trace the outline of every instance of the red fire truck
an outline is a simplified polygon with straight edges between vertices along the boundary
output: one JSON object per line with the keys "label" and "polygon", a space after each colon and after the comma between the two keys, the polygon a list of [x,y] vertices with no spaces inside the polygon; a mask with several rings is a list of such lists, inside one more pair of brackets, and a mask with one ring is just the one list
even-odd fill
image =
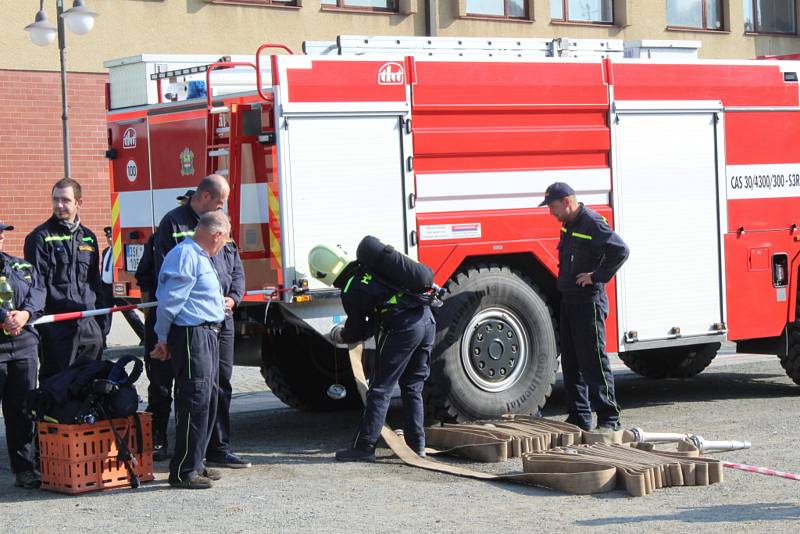
{"label": "red fire truck", "polygon": [[[438,333],[425,394],[430,415],[445,419],[485,417],[507,412],[532,412],[543,405],[551,390],[558,359],[557,222],[538,204],[548,183],[564,180],[577,190],[579,199],[606,217],[632,249],[630,258],[607,289],[610,302],[607,345],[634,371],[648,377],[690,377],[704,370],[725,340],[738,342],[740,350],[777,352],[789,377],[800,383],[800,329],[796,320],[800,208],[800,62],[771,60],[727,61],[601,57],[584,58],[402,54],[389,51],[358,56],[266,55],[267,44],[251,59],[194,67],[208,95],[166,102],[164,83],[191,69],[152,68],[158,103],[134,105],[124,102],[139,74],[111,80],[108,128],[117,295],[138,296],[133,273],[145,242],[176,197],[211,172],[226,174],[233,188],[227,207],[245,266],[248,289],[275,289],[270,299],[254,298],[237,311],[237,364],[260,365],[267,384],[288,405],[316,410],[356,403],[352,387],[345,401],[328,400],[324,390],[335,381],[347,381],[345,353],[325,340],[332,327],[344,319],[338,295],[308,276],[307,253],[318,242],[339,243],[352,252],[363,235],[372,234],[430,266],[448,293],[438,315]],[[223,93],[214,89],[226,70],[253,69],[249,90]]]}

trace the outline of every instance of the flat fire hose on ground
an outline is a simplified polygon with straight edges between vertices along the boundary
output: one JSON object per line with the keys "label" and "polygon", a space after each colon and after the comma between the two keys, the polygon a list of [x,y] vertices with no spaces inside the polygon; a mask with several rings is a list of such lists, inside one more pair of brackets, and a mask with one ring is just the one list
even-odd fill
{"label": "flat fire hose on ground", "polygon": [[[494,422],[490,425],[451,425],[426,429],[426,436],[430,431],[447,433],[453,446],[439,453],[457,452],[470,458],[482,461],[502,461],[510,456],[518,456],[522,458],[524,472],[498,475],[443,463],[420,457],[408,447],[403,438],[385,424],[381,431],[382,438],[399,459],[408,465],[423,469],[486,481],[507,481],[549,488],[575,494],[587,494],[611,491],[619,484],[633,496],[644,496],[661,487],[688,485],[703,485],[720,482],[722,478],[722,468],[719,461],[696,457],[696,452],[669,453],[649,452],[627,445],[599,443],[580,446],[581,436],[569,433],[576,426],[525,416],[510,416],[506,420]],[[349,351],[350,362],[361,399],[365,404],[368,387],[362,363],[362,346],[358,345]],[[532,429],[547,429],[546,438],[525,440],[524,433]]]}

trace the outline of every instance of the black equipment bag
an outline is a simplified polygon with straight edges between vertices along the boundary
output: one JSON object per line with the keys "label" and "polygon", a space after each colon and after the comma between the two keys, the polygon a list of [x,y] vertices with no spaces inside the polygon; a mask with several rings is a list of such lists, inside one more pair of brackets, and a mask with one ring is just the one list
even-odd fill
{"label": "black equipment bag", "polygon": [[427,265],[417,262],[396,250],[390,245],[382,243],[378,238],[368,235],[363,238],[357,248],[357,261],[368,268],[372,274],[377,275],[393,287],[397,287],[409,294],[418,294],[425,293],[433,287],[434,273]]}
{"label": "black equipment bag", "polygon": [[[26,410],[32,419],[64,424],[76,424],[93,421],[107,414],[111,417],[127,417],[134,414],[138,408],[138,397],[134,384],[143,371],[143,362],[130,354],[114,362],[99,360],[77,362],[65,370],[45,380],[38,389],[29,392],[26,398]],[[134,361],[134,367],[129,376],[125,369],[126,365]]]}

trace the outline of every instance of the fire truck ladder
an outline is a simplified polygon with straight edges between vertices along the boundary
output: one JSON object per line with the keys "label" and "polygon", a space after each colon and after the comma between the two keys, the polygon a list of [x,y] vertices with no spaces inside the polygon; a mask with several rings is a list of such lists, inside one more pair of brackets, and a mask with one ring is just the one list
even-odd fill
{"label": "fire truck ladder", "polygon": [[[241,194],[241,146],[242,142],[261,141],[261,136],[251,139],[246,137],[241,127],[240,105],[233,103],[226,105],[215,105],[211,81],[211,75],[214,70],[236,67],[252,67],[256,72],[256,89],[261,100],[272,106],[271,96],[264,93],[261,72],[261,54],[264,49],[271,48],[281,49],[293,55],[290,48],[282,44],[266,43],[257,48],[255,63],[222,61],[206,66],[203,71],[206,75],[207,101],[207,171],[227,177],[232,191],[238,192],[231,196],[228,208],[234,230],[233,235],[234,240],[239,241]],[[242,259],[265,257],[269,250],[269,236],[266,226],[262,225],[263,254],[242,252]],[[261,158],[255,158],[256,172],[265,174],[264,163]],[[250,109],[250,105],[243,104],[244,109]]]}

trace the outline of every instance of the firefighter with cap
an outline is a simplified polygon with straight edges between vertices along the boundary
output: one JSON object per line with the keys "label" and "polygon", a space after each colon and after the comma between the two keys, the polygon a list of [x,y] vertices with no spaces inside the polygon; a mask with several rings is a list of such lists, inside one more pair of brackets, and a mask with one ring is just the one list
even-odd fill
{"label": "firefighter with cap", "polygon": [[548,187],[540,206],[548,206],[550,213],[562,224],[559,245],[559,269],[557,287],[561,296],[559,325],[563,378],[567,400],[568,414],[567,421],[588,431],[592,429],[592,409],[597,413],[597,428],[602,431],[619,430],[620,409],[616,400],[613,376],[605,349],[605,322],[608,312],[608,302],[604,287],[628,258],[629,248],[609,226],[605,218],[577,201],[575,192],[567,183],[557,182]]}
{"label": "firefighter with cap", "polygon": [[[63,178],[54,184],[51,194],[53,214],[48,220],[34,229],[25,239],[24,250],[25,259],[32,264],[39,275],[46,292],[45,314],[52,314],[90,310],[102,305],[98,242],[94,233],[81,223],[79,213],[83,202],[81,185],[75,179]],[[99,359],[102,353],[103,343],[102,327],[107,319],[90,317],[71,321],[49,323],[37,327],[41,336],[41,367],[39,373],[39,382],[67,368],[76,361]]]}
{"label": "firefighter with cap", "polygon": [[41,477],[37,470],[34,457],[35,425],[25,413],[24,402],[27,394],[36,387],[37,359],[39,336],[30,323],[41,315],[45,302],[45,293],[38,276],[32,265],[24,260],[2,252],[6,232],[15,228],[0,221],[0,326],[0,396],[5,424],[7,445],[11,468],[16,478],[15,485],[27,489],[39,488]]}
{"label": "firefighter with cap", "polygon": [[424,458],[425,452],[424,415],[422,393],[424,382],[429,374],[429,360],[435,334],[435,322],[429,305],[407,297],[380,281],[357,262],[351,262],[344,251],[338,246],[318,245],[309,252],[308,263],[312,275],[327,285],[331,285],[341,290],[342,303],[347,316],[344,326],[335,328],[331,335],[335,343],[353,345],[377,334],[377,349],[364,411],[359,427],[350,447],[336,452],[336,460],[347,462],[374,462],[376,444],[385,419],[393,389],[399,383],[404,413],[404,438],[409,447]]}

